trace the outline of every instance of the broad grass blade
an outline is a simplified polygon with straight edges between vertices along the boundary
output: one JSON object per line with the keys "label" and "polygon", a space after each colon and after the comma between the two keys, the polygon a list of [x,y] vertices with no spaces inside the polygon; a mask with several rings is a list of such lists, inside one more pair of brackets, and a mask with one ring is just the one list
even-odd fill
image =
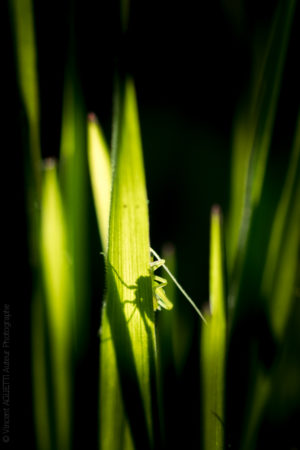
{"label": "broad grass blade", "polygon": [[53,389],[53,409],[55,413],[53,418],[54,426],[54,433],[56,437],[55,448],[62,448],[67,450],[71,448],[72,386],[71,354],[72,346],[72,334],[74,326],[73,293],[73,284],[71,278],[70,263],[68,259],[67,233],[65,215],[55,165],[51,159],[46,164],[43,183],[40,242],[42,273],[44,286],[45,306],[49,336],[51,377]]}
{"label": "broad grass blade", "polygon": [[74,297],[74,349],[78,357],[85,347],[89,326],[90,295],[89,290],[89,260],[88,255],[89,243],[88,220],[88,164],[86,152],[86,129],[85,122],[86,116],[85,107],[76,71],[75,61],[71,58],[66,67],[63,103],[60,154],[59,176],[64,207],[67,230],[67,243],[69,259],[73,262],[70,266]]}
{"label": "broad grass blade", "polygon": [[115,120],[113,158],[113,181],[109,227],[108,249],[106,265],[107,275],[107,291],[106,302],[102,315],[101,343],[100,392],[100,449],[150,448],[154,446],[154,425],[157,415],[155,407],[156,346],[150,272],[150,259],[149,230],[147,200],[140,133],[136,100],[133,82],[128,79],[119,94]]}

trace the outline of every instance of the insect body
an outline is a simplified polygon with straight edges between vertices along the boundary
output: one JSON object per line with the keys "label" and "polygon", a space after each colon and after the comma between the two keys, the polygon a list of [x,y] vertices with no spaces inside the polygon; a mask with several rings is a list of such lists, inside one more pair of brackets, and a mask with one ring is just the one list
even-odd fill
{"label": "insect body", "polygon": [[150,266],[151,270],[152,280],[152,286],[154,294],[153,297],[154,311],[163,309],[170,310],[173,308],[173,304],[168,298],[163,288],[167,285],[167,280],[154,274],[154,271],[165,264],[165,259],[160,259],[155,261],[151,258]]}
{"label": "insect body", "polygon": [[169,310],[173,309],[173,304],[167,297],[165,293],[163,288],[167,285],[167,281],[163,278],[156,275],[154,275],[154,271],[158,269],[159,267],[163,267],[178,288],[190,303],[204,322],[207,323],[203,315],[194,302],[189,296],[176,279],[170,271],[165,264],[165,260],[160,258],[158,254],[150,247],[150,253],[157,259],[154,261],[152,256],[152,259],[150,263],[150,269],[152,269],[152,283],[154,294],[154,310],[159,310],[162,308]]}

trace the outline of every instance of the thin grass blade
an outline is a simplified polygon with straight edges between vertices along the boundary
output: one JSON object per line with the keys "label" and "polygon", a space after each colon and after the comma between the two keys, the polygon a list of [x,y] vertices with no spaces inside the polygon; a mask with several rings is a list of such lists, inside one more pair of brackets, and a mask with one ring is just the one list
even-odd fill
{"label": "thin grass blade", "polygon": [[34,9],[32,0],[13,0],[8,2],[14,35],[15,55],[18,85],[23,108],[25,112],[26,130],[28,134],[24,140],[25,158],[26,199],[28,216],[28,224],[29,256],[33,277],[33,292],[31,310],[32,389],[33,395],[34,424],[37,448],[48,450],[52,449],[52,432],[50,424],[50,408],[49,393],[46,370],[46,336],[45,331],[46,327],[45,316],[43,312],[43,296],[40,276],[40,245],[39,241],[40,227],[40,210],[42,177],[41,168],[39,86],[37,68],[37,53],[34,28]]}
{"label": "thin grass blade", "polygon": [[262,284],[262,292],[264,297],[269,299],[269,312],[275,335],[280,339],[282,337],[289,314],[293,297],[298,255],[299,227],[300,186],[299,182],[300,178],[300,115],[296,124],[296,131],[288,169],[285,182],[277,208],[271,234]]}
{"label": "thin grass blade", "polygon": [[225,381],[226,328],[224,283],[222,237],[220,208],[216,206],[212,208],[211,221],[210,250],[210,279],[209,283],[210,297],[210,315],[207,316],[207,324],[202,326],[201,349],[201,358],[202,382],[204,433],[203,441],[205,450],[224,448],[224,403]]}
{"label": "thin grass blade", "polygon": [[[277,208],[270,238],[262,283],[262,296],[267,299],[267,306],[272,330],[281,349],[285,346],[285,338],[287,334],[287,323],[293,310],[298,263],[298,257],[300,238],[299,228],[300,218],[300,160],[300,129],[298,120],[292,152],[284,186]],[[267,404],[270,399],[279,371],[283,369],[280,364],[278,357],[271,373],[267,375],[261,367],[257,367],[257,371],[245,421],[243,437],[243,450],[249,450],[255,447],[259,427]]]}
{"label": "thin grass blade", "polygon": [[29,163],[33,178],[34,187],[34,191],[40,192],[41,182],[41,173],[40,128],[39,94],[38,85],[36,49],[34,30],[33,4],[31,0],[14,0],[9,3],[11,10],[12,21],[14,26],[15,46],[19,87],[28,122],[29,136],[29,144],[31,156]]}
{"label": "thin grass blade", "polygon": [[260,70],[256,76],[248,107],[241,111],[236,123],[232,163],[231,200],[231,208],[228,226],[228,264],[230,276],[233,280],[230,296],[230,308],[234,306],[236,300],[239,282],[254,209],[258,204],[260,200],[275,117],[282,75],[296,1],[286,2],[282,1],[278,4],[268,43],[266,47],[266,53]]}
{"label": "thin grass blade", "polygon": [[109,151],[101,128],[94,114],[89,114],[88,119],[88,155],[89,169],[94,201],[103,251],[107,254],[109,217],[111,190],[111,167]]}

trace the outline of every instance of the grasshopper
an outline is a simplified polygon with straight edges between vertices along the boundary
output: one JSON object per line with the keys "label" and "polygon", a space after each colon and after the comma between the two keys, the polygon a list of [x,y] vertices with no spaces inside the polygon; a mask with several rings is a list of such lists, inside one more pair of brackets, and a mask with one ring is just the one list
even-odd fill
{"label": "grasshopper", "polygon": [[[204,322],[207,323],[203,315],[194,302],[178,282],[174,276],[170,271],[165,264],[165,260],[160,257],[151,247],[150,249],[151,259],[150,263],[150,267],[152,282],[152,288],[154,293],[153,298],[154,311],[163,309],[170,310],[173,308],[173,304],[167,297],[163,288],[167,285],[167,280],[161,277],[154,274],[154,271],[158,269],[159,267],[163,267],[178,288],[190,303]],[[153,257],[156,257],[155,261]]]}

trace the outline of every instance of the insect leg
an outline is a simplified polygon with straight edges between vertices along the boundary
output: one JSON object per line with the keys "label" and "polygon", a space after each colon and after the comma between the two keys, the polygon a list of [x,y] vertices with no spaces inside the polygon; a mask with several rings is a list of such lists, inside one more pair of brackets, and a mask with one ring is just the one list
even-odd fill
{"label": "insect leg", "polygon": [[170,271],[165,264],[165,260],[164,262],[155,251],[151,248],[150,247],[150,252],[157,258],[157,262],[160,263],[158,267],[162,266],[166,271],[178,288],[190,303],[201,318],[204,322],[204,323],[208,323],[207,322],[203,315],[194,302],[178,282],[174,276]]}

